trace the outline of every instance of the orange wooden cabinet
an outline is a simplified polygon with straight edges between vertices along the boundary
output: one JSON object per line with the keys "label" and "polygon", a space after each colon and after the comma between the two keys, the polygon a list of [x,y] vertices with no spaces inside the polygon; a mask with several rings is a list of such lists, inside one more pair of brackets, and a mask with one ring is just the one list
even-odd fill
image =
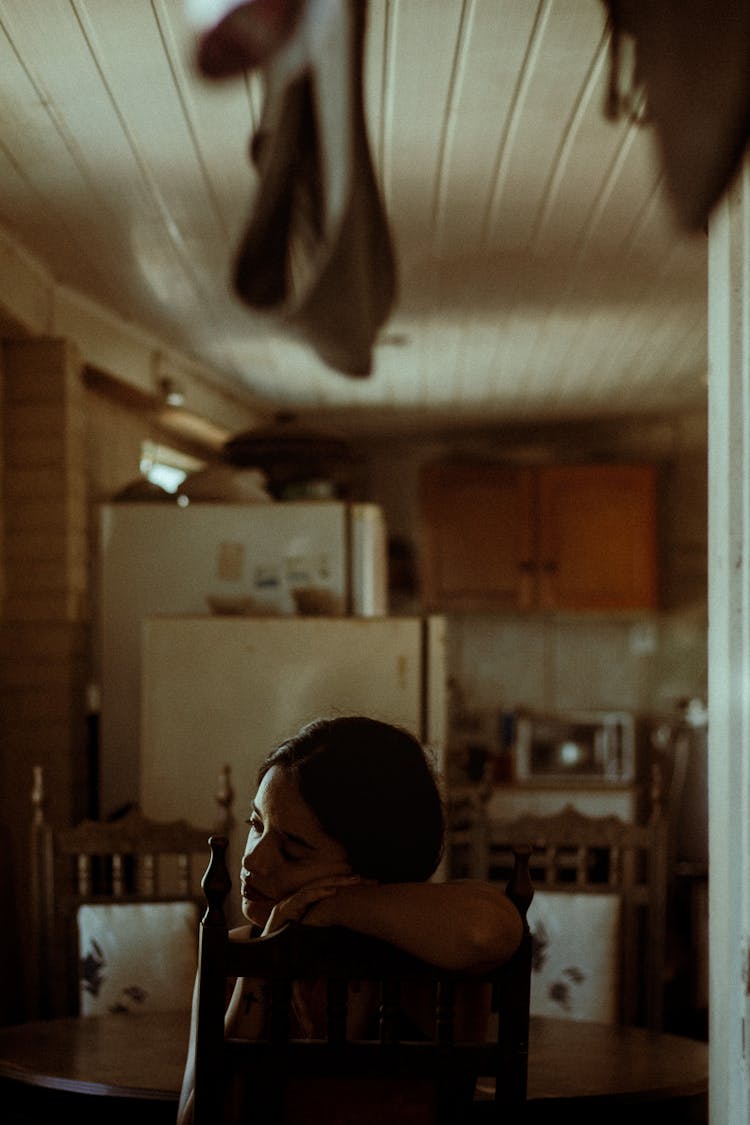
{"label": "orange wooden cabinet", "polygon": [[432,465],[424,470],[421,478],[420,547],[422,594],[426,608],[432,610],[478,610],[492,608],[531,608],[534,589],[533,475],[526,469],[495,465]]}
{"label": "orange wooden cabinet", "polygon": [[444,611],[521,609],[615,610],[656,608],[657,596],[656,467],[652,465],[616,464],[559,465],[536,468],[491,464],[438,464],[424,468],[421,481],[421,521],[420,544],[422,591],[426,610]]}

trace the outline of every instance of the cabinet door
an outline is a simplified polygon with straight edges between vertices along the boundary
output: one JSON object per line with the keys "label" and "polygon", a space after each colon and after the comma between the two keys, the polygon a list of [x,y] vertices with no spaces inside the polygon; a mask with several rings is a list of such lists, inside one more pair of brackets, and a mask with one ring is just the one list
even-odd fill
{"label": "cabinet door", "polygon": [[540,470],[539,486],[540,504],[540,607],[545,608],[587,609],[626,609],[655,608],[657,602],[656,557],[656,468],[650,465],[580,465],[551,467]]}
{"label": "cabinet door", "polygon": [[534,582],[532,514],[533,496],[533,478],[528,470],[498,465],[439,465],[424,469],[421,482],[421,570],[425,608],[433,610],[473,610],[529,607],[532,603]]}

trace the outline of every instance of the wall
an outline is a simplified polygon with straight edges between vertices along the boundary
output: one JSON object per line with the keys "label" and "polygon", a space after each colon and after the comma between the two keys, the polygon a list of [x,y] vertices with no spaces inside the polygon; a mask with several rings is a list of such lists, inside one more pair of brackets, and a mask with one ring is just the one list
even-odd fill
{"label": "wall", "polygon": [[2,427],[3,483],[3,595],[1,612],[0,709],[2,720],[0,767],[0,824],[6,837],[2,857],[14,910],[4,909],[4,931],[13,933],[6,983],[15,994],[10,1004],[4,988],[5,1019],[14,1014],[24,968],[13,962],[29,942],[30,804],[33,765],[45,767],[50,817],[64,824],[83,815],[86,784],[85,709],[87,606],[87,520],[83,391],[76,349],[63,340],[9,341],[3,347]]}
{"label": "wall", "polygon": [[[437,439],[392,441],[369,448],[371,498],[384,505],[390,534],[409,541],[419,564],[419,469],[427,461],[463,456],[541,463],[557,460],[642,459],[660,464],[659,522],[661,591],[661,611],[642,615],[454,614],[449,616],[448,657],[455,704],[472,710],[524,707],[536,709],[625,708],[641,713],[672,712],[682,697],[707,696],[707,420],[704,410],[674,417],[507,429],[503,432]],[[393,608],[405,611],[419,610],[419,597],[401,598]]]}
{"label": "wall", "polygon": [[0,349],[2,364],[0,387],[0,639],[0,907],[5,921],[0,931],[0,1024],[27,1015],[32,986],[29,965],[21,954],[29,944],[31,866],[29,852],[33,766],[43,766],[47,817],[56,826],[68,825],[96,812],[96,764],[87,694],[95,661],[94,608],[97,505],[137,477],[143,440],[164,441],[164,434],[147,416],[88,388],[77,347],[61,339],[6,341]]}

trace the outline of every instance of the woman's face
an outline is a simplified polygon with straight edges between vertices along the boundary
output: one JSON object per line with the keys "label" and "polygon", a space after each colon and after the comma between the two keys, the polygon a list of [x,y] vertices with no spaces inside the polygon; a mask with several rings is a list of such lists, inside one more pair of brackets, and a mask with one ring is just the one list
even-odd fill
{"label": "woman's face", "polygon": [[242,908],[245,919],[259,926],[264,926],[274,906],[310,882],[332,876],[350,874],[351,868],[343,846],[325,833],[313,812],[300,795],[296,782],[291,774],[275,766],[266,773],[258,789],[248,822],[249,829],[241,872]]}

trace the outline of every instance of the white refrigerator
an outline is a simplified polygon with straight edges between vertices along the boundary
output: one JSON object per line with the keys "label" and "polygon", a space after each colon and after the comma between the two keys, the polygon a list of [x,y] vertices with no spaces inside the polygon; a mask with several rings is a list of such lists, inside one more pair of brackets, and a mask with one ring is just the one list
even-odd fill
{"label": "white refrigerator", "polygon": [[235,826],[230,839],[230,863],[235,879],[247,830],[243,822],[255,792],[257,767],[269,751],[313,718],[359,713],[406,727],[424,743],[443,777],[447,716],[444,617],[411,617],[373,618],[150,618],[145,624],[143,658],[143,714],[140,800],[145,814],[164,819],[184,817],[200,825],[211,808],[221,765],[229,763],[234,791]]}
{"label": "white refrigerator", "polygon": [[100,814],[105,817],[139,798],[142,624],[149,615],[206,615],[207,622],[218,601],[223,609],[232,603],[259,613],[289,616],[296,613],[295,593],[309,589],[335,603],[337,613],[377,617],[387,614],[387,541],[383,511],[375,504],[352,504],[339,501],[304,501],[245,504],[138,502],[104,504],[100,510],[97,585],[97,684],[99,691],[99,784]]}

